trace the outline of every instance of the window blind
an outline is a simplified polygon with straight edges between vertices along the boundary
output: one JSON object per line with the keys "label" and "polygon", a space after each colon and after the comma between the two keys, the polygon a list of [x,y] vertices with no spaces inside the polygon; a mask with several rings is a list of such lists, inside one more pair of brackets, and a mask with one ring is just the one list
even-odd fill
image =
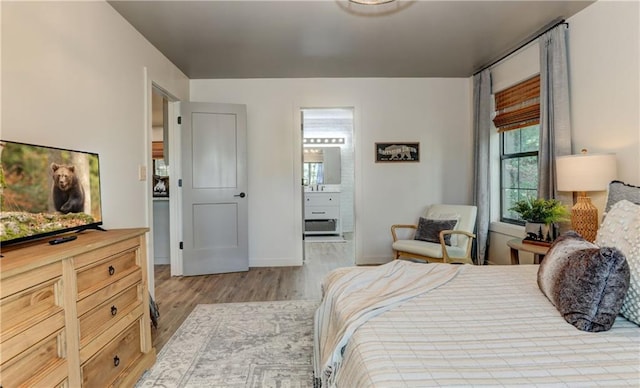
{"label": "window blind", "polygon": [[538,75],[513,86],[495,94],[496,117],[492,120],[499,132],[503,132],[513,130],[532,125],[539,124],[540,116],[540,76]]}

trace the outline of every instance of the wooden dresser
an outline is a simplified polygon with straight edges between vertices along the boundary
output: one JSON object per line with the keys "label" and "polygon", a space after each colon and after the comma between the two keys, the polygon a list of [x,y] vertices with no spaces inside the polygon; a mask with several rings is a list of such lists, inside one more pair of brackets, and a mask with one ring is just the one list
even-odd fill
{"label": "wooden dresser", "polygon": [[45,240],[19,246],[3,248],[0,263],[0,319],[1,323],[0,354],[0,385],[4,388],[23,386],[80,387],[133,386],[141,374],[155,362],[155,350],[152,346],[147,282],[145,228],[105,231],[88,231],[78,234],[76,240],[53,246]]}

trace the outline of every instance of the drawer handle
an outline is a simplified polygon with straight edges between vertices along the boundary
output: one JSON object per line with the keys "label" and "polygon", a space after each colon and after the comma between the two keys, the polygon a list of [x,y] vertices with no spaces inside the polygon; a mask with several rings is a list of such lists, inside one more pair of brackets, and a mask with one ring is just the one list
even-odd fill
{"label": "drawer handle", "polygon": [[322,211],[324,212],[316,212],[312,211],[312,214],[324,214],[327,212]]}
{"label": "drawer handle", "polygon": [[114,316],[117,314],[118,310],[116,306],[114,305],[115,306],[111,306],[111,315]]}
{"label": "drawer handle", "polygon": [[120,363],[120,358],[116,355],[113,360],[114,364],[114,367],[118,367]]}
{"label": "drawer handle", "polygon": [[110,265],[108,269],[108,272],[110,276],[114,275],[115,271],[115,268],[114,267]]}

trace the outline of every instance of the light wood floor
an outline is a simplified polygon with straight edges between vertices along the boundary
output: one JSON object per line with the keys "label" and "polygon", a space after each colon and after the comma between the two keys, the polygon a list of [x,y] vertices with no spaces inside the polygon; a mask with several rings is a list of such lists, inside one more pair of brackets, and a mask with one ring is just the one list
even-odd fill
{"label": "light wood floor", "polygon": [[158,328],[152,331],[153,343],[157,352],[161,349],[197,304],[204,304],[261,301],[320,299],[320,283],[325,274],[335,268],[354,265],[353,241],[340,243],[305,242],[306,259],[302,267],[283,267],[251,268],[248,272],[184,277],[170,277],[170,265],[155,265],[155,300],[159,307],[160,315]]}

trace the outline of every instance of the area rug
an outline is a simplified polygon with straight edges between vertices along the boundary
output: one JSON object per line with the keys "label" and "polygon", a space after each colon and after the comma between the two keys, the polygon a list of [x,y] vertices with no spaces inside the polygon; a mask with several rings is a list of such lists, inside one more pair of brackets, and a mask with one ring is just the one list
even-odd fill
{"label": "area rug", "polygon": [[161,350],[153,367],[142,376],[136,386],[143,387],[312,387],[313,315],[320,301],[279,301],[272,302],[233,303],[198,305]]}

